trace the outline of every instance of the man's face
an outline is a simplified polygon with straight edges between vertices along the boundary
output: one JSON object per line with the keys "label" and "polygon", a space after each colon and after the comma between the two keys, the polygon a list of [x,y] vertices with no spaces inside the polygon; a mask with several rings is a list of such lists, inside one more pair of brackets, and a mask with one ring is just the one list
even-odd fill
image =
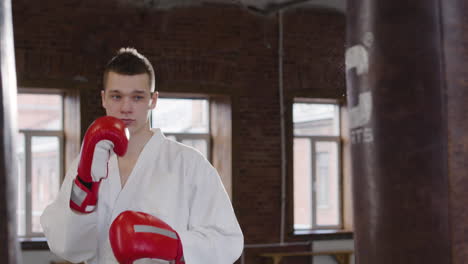
{"label": "man's face", "polygon": [[101,92],[102,100],[102,104],[108,116],[112,116],[120,119],[125,123],[131,134],[134,134],[149,129],[149,115],[151,110],[155,108],[158,94],[156,92],[151,95],[148,74],[128,75],[119,74],[111,71],[108,74],[104,84],[104,91]]}

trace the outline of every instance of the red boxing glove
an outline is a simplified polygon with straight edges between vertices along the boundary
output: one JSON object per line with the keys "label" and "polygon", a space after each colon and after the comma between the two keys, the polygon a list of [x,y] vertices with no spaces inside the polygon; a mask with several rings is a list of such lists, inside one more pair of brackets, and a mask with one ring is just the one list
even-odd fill
{"label": "red boxing glove", "polygon": [[120,156],[124,155],[127,149],[128,141],[125,125],[121,120],[110,116],[106,116],[97,119],[89,127],[84,137],[81,152],[81,157],[78,168],[78,174],[73,183],[70,201],[70,208],[82,213],[90,213],[94,211],[97,203],[98,191],[101,180],[107,177],[107,167],[112,148],[116,154]]}
{"label": "red boxing glove", "polygon": [[110,243],[114,254],[119,263],[124,264],[130,264],[139,259],[147,258],[154,259],[158,259],[168,261],[175,261],[175,264],[185,263],[183,259],[183,251],[181,241],[177,232],[164,222],[157,217],[141,212],[129,211],[125,211],[116,218],[111,225],[109,232]]}

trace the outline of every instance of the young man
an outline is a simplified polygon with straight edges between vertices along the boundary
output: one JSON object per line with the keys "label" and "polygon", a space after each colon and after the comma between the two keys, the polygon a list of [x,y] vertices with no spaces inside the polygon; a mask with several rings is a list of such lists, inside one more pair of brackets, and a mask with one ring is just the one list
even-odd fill
{"label": "young man", "polygon": [[[148,60],[134,49],[126,48],[120,50],[106,67],[103,80],[102,103],[109,117],[96,120],[86,133],[80,155],[68,171],[57,199],[48,206],[40,218],[51,251],[69,261],[105,264],[109,263],[128,262],[138,259],[138,263],[166,263],[156,259],[171,261],[167,256],[177,252],[176,263],[199,264],[227,264],[236,261],[243,250],[243,236],[229,199],[216,171],[202,155],[193,149],[165,138],[160,129],[150,129],[149,118],[150,111],[155,108],[158,97],[155,87],[154,71]],[[122,127],[126,127],[129,132],[128,146]],[[132,229],[128,234],[121,231]]]}

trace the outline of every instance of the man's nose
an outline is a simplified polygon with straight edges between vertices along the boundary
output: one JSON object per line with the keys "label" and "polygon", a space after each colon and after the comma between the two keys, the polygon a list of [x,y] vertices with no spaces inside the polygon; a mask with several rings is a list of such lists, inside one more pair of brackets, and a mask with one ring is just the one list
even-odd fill
{"label": "man's nose", "polygon": [[131,99],[132,98],[124,96],[126,97],[123,97],[121,102],[120,111],[123,113],[131,113],[133,108],[132,105]]}

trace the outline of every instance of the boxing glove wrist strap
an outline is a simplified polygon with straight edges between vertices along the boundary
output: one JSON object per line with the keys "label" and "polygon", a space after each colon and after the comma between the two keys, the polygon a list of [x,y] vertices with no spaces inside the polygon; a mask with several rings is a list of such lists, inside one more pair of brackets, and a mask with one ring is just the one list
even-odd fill
{"label": "boxing glove wrist strap", "polygon": [[99,182],[84,182],[80,177],[76,177],[73,183],[71,192],[70,201],[70,207],[75,210],[82,213],[89,213],[93,212],[96,206],[97,200],[97,193]]}
{"label": "boxing glove wrist strap", "polygon": [[80,178],[82,177],[77,177],[77,178],[81,184],[82,185],[88,189],[89,190],[91,190],[93,185],[93,182],[86,182],[82,179]]}

